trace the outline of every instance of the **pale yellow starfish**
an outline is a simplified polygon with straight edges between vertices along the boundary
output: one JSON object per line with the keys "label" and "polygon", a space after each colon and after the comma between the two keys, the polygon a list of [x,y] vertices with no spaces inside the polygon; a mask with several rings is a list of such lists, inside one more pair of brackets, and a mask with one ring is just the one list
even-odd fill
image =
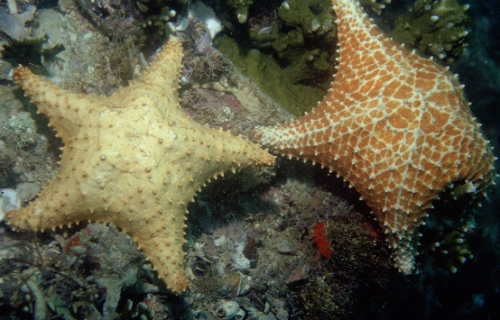
{"label": "pale yellow starfish", "polygon": [[122,87],[110,97],[79,94],[62,89],[21,66],[14,71],[15,80],[38,107],[40,113],[46,114],[64,142],[58,175],[51,181],[28,207],[6,213],[5,219],[9,225],[16,229],[40,231],[86,220],[113,223],[132,236],[169,288],[176,293],[184,291],[188,285],[183,265],[184,259],[183,245],[186,241],[184,229],[188,203],[207,181],[225,172],[247,166],[272,164],[275,158],[256,145],[240,137],[235,137],[226,132],[214,130],[193,121],[180,109],[177,91],[183,55],[180,40],[172,37],[159,54],[157,60],[143,73],[127,87]]}

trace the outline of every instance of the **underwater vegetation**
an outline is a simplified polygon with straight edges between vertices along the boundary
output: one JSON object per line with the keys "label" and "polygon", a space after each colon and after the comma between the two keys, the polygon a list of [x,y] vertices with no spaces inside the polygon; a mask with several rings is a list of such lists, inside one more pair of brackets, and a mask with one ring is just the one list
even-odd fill
{"label": "underwater vegetation", "polygon": [[[255,15],[250,14],[248,21],[245,25],[233,24],[228,28],[231,33],[226,33],[215,39],[214,45],[231,59],[239,71],[248,76],[261,87],[263,91],[289,112],[296,115],[300,115],[305,110],[315,104],[325,93],[335,69],[335,61],[334,56],[336,44],[335,40],[336,32],[334,21],[335,17],[329,0],[319,0],[297,1],[293,0],[275,4],[275,8],[267,3],[266,10],[261,10]],[[254,3],[252,7],[257,7],[263,3]]]}
{"label": "underwater vegetation", "polygon": [[19,65],[19,64],[28,66],[35,74],[42,74],[48,72],[44,69],[44,65],[55,59],[56,55],[65,50],[64,46],[62,44],[58,44],[51,47],[43,46],[43,44],[47,42],[48,38],[46,35],[40,38],[30,38],[26,37],[22,41],[14,38],[10,38],[7,44],[4,45],[0,51],[3,57],[3,59],[13,65]]}
{"label": "underwater vegetation", "polygon": [[[182,11],[186,3],[185,1],[168,1],[152,0],[122,1],[118,0],[110,1],[104,1],[76,0],[75,2],[81,12],[102,32],[108,36],[128,36],[132,33],[136,36],[143,34],[147,34],[151,40],[157,41],[161,38],[169,34],[169,27],[167,22],[173,18]],[[67,6],[71,8],[71,1],[67,1]]]}
{"label": "underwater vegetation", "polygon": [[418,0],[411,6],[407,10],[406,14],[397,18],[394,23],[394,28],[390,32],[396,41],[403,43],[409,48],[417,49],[421,54],[432,56],[448,64],[452,64],[465,50],[467,46],[464,38],[469,34],[468,27],[469,29],[470,18],[466,12],[469,8],[469,5],[461,5],[455,0],[442,0],[438,1]]}
{"label": "underwater vegetation", "polygon": [[253,2],[252,0],[227,0],[227,3],[235,12],[236,17],[239,23],[244,23],[247,21],[249,9]]}

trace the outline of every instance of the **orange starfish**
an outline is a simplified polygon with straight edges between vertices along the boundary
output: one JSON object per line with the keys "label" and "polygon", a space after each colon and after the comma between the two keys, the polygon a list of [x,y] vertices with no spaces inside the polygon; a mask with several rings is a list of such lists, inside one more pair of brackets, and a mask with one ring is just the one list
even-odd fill
{"label": "orange starfish", "polygon": [[254,132],[255,140],[281,154],[299,157],[327,167],[346,179],[362,196],[379,222],[393,251],[393,257],[396,267],[403,273],[408,274],[414,270],[414,261],[417,227],[423,223],[426,212],[442,191],[453,183],[460,185],[460,192],[483,194],[485,189],[493,183],[495,176],[491,149],[479,129],[480,125],[472,115],[456,76],[430,59],[425,59],[405,49],[384,35],[363,11],[356,0],[331,0],[337,17],[339,49],[338,70],[334,81],[326,96],[311,113],[298,120],[273,128],[259,128]]}

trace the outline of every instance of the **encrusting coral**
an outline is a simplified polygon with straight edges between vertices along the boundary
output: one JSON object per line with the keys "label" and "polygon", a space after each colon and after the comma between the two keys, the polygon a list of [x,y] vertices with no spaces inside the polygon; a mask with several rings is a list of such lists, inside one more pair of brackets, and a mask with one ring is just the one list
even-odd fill
{"label": "encrusting coral", "polygon": [[423,53],[445,61],[449,64],[453,63],[458,56],[465,51],[467,45],[464,40],[469,33],[467,29],[470,18],[465,14],[470,5],[459,5],[456,0],[450,0],[430,1],[420,0],[415,2],[406,14],[395,20],[395,28],[391,33],[395,40],[401,43],[404,43],[407,48],[414,48]]}
{"label": "encrusting coral", "polygon": [[347,180],[359,193],[369,206],[379,223],[393,252],[392,256],[397,268],[404,274],[413,273],[418,235],[417,227],[422,224],[434,200],[447,188],[460,188],[473,198],[484,194],[497,176],[493,167],[494,157],[488,142],[482,135],[456,76],[430,59],[425,59],[395,43],[383,34],[362,10],[358,2],[354,0],[332,0],[334,10],[337,16],[339,47],[338,69],[335,80],[327,95],[312,112],[298,120],[272,128],[259,128],[254,131],[255,140],[277,152],[290,157],[299,157],[327,167]]}
{"label": "encrusting coral", "polygon": [[252,0],[227,0],[227,5],[231,7],[235,10],[236,16],[239,23],[244,23],[247,21],[248,15],[248,11],[253,2]]}
{"label": "encrusting coral", "polygon": [[161,278],[173,292],[180,293],[188,288],[188,281],[185,276],[183,251],[185,219],[188,204],[205,183],[227,171],[253,165],[268,165],[274,163],[274,157],[254,144],[240,137],[235,137],[226,132],[214,130],[193,121],[180,108],[177,92],[179,75],[183,55],[180,40],[172,37],[159,54],[157,60],[143,73],[127,87],[122,88],[109,97],[79,94],[62,89],[21,66],[14,71],[15,80],[38,107],[40,113],[46,114],[64,142],[58,176],[45,187],[36,200],[21,210],[6,212],[5,221],[15,229],[39,231],[89,220],[114,224],[131,235],[138,245],[146,254]]}
{"label": "encrusting coral", "polygon": [[363,6],[367,6],[368,7],[374,12],[378,15],[380,15],[383,9],[385,9],[386,5],[391,3],[391,0],[382,0],[378,1],[374,0],[360,0],[360,2]]}
{"label": "encrusting coral", "polygon": [[[329,0],[288,0],[283,2],[274,10],[266,11],[249,18],[248,29],[243,32],[242,41],[238,37],[232,36],[236,40],[238,49],[229,41],[229,37],[218,40],[216,44],[234,63],[239,70],[258,84],[261,89],[283,108],[293,114],[299,115],[305,110],[310,110],[315,103],[325,95],[329,85],[331,75],[335,70],[335,63],[336,27],[334,23],[335,18]],[[245,48],[249,46],[259,50],[252,50],[247,54]],[[249,40],[245,38],[248,31]]]}

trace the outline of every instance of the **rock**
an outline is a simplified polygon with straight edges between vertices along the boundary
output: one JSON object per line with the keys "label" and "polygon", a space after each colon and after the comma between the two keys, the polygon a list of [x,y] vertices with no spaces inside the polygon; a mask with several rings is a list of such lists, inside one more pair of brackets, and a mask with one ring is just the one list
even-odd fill
{"label": "rock", "polygon": [[279,243],[277,248],[279,253],[284,254],[289,254],[293,251],[292,250],[291,246],[288,240],[284,240]]}

